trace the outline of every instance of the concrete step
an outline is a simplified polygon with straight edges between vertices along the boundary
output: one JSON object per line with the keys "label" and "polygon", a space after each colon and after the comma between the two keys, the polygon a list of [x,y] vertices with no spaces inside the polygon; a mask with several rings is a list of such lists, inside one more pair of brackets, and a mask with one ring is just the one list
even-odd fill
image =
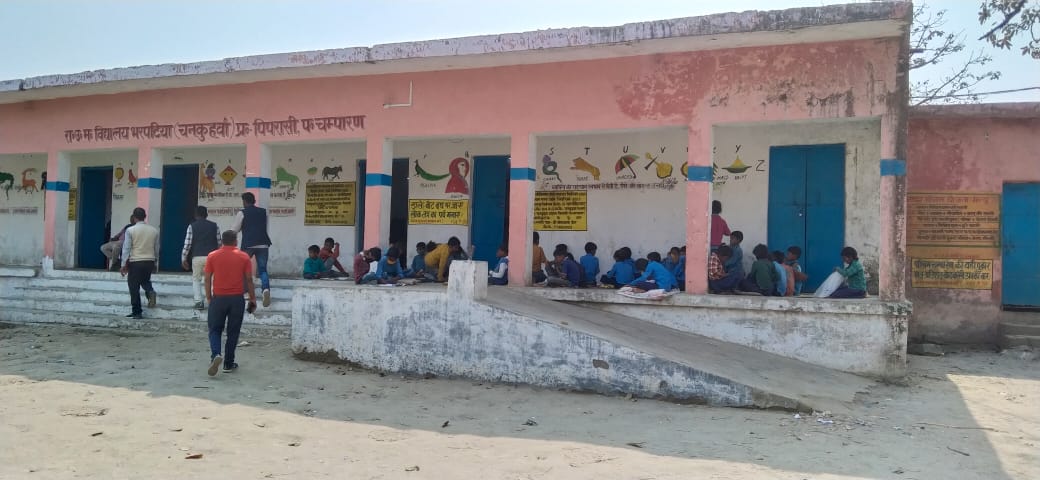
{"label": "concrete step", "polygon": [[[29,310],[8,307],[0,308],[0,321],[27,324],[62,324],[131,330],[206,334],[208,330],[207,325],[204,321],[153,319],[136,320],[120,316],[70,312],[61,312]],[[290,326],[274,325],[261,325],[252,323],[248,317],[242,326],[241,339],[246,340],[253,338],[290,338]]]}
{"label": "concrete step", "polygon": [[1040,312],[1031,312],[1025,311],[1021,312],[1011,311],[1003,311],[1000,315],[1000,322],[1018,325],[1027,325],[1040,326]]}
{"label": "concrete step", "polygon": [[[116,280],[126,282],[118,271],[110,271],[78,269],[76,270],[49,270],[43,275],[38,275],[38,277],[60,280]],[[191,284],[190,272],[183,273],[157,273],[152,275],[152,282],[175,283]],[[313,284],[313,281],[300,278],[289,278],[271,277],[272,289],[277,288],[290,289]]]}
{"label": "concrete step", "polygon": [[[54,302],[80,302],[125,304],[129,301],[127,289],[125,287],[120,291],[101,289],[79,288],[55,288],[15,287],[8,297],[12,299],[37,300],[46,300]],[[157,284],[156,286],[162,308],[191,309],[194,305],[194,299],[191,293],[171,293],[166,289],[160,289]],[[283,300],[274,299],[269,307],[261,310],[268,312],[280,312],[287,315],[291,313],[291,299]]]}
{"label": "concrete step", "polygon": [[1003,335],[1000,340],[1002,349],[1003,348],[1023,347],[1023,346],[1036,348],[1040,348],[1040,336],[1036,335]]}
{"label": "concrete step", "polygon": [[1006,323],[999,323],[999,330],[1001,335],[1017,335],[1040,336],[1040,324],[1028,324]]}
{"label": "concrete step", "polygon": [[725,380],[718,383],[749,387],[753,393],[755,406],[825,410],[847,413],[858,394],[866,392],[876,383],[868,379],[754,349],[693,334],[607,312],[539,298],[515,288],[494,289],[485,302],[491,306],[519,315],[563,326],[570,330],[591,335],[634,350],[646,356],[685,367],[701,375]]}
{"label": "concrete step", "polygon": [[[124,316],[130,312],[129,300],[118,302],[96,302],[71,300],[57,301],[49,299],[9,299],[3,299],[4,308],[43,312],[50,314],[68,314],[75,315],[80,314],[116,317]],[[171,320],[195,322],[205,325],[206,313],[189,308],[170,308],[163,304],[163,297],[159,296],[157,308],[152,309],[144,308],[144,315],[146,319]],[[246,314],[247,322],[255,324],[285,326],[291,325],[291,311],[269,311],[260,306],[254,315]]]}

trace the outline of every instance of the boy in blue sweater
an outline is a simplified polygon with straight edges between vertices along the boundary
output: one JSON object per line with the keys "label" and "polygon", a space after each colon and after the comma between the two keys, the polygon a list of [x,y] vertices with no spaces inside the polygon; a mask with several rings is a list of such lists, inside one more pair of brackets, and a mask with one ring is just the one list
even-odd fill
{"label": "boy in blue sweater", "polygon": [[601,277],[600,282],[605,285],[615,288],[620,288],[631,282],[635,277],[635,266],[631,256],[631,250],[627,247],[624,247],[614,252],[613,257],[615,264],[606,274]]}
{"label": "boy in blue sweater", "polygon": [[741,245],[744,237],[742,231],[733,231],[730,235],[730,247],[732,251],[732,256],[724,263],[724,268],[727,273],[736,272],[741,276],[743,276],[744,269],[743,262],[743,255]]}
{"label": "boy in blue sweater", "polygon": [[661,255],[657,252],[652,252],[647,255],[648,263],[642,275],[629,284],[635,291],[643,292],[656,289],[661,289],[667,291],[674,289],[676,285],[676,280],[672,272],[667,269],[661,262]]}
{"label": "boy in blue sweater", "polygon": [[586,254],[580,258],[579,263],[582,269],[583,277],[582,282],[582,286],[595,286],[597,278],[599,274],[599,259],[595,256],[599,246],[592,242],[587,242],[584,247]]}
{"label": "boy in blue sweater", "polygon": [[554,253],[555,263],[560,276],[556,277],[549,277],[546,282],[546,287],[575,287],[579,286],[582,278],[581,271],[581,267],[572,259],[568,257],[568,252],[562,248],[558,248]]}
{"label": "boy in blue sweater", "polygon": [[399,261],[400,251],[397,247],[390,247],[387,251],[386,255],[381,258],[378,263],[375,275],[377,282],[383,284],[394,284],[401,280],[404,274]]}

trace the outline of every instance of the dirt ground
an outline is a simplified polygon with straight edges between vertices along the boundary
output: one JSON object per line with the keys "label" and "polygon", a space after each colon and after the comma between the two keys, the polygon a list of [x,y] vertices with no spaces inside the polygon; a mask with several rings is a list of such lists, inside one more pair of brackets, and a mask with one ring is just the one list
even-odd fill
{"label": "dirt ground", "polygon": [[877,386],[848,416],[796,416],[789,412],[704,407],[444,379],[406,378],[293,359],[286,341],[254,340],[238,351],[239,372],[206,377],[208,346],[203,335],[150,334],[65,327],[20,326],[0,329],[0,479],[147,478],[553,479],[852,479],[1040,479],[1040,363],[1020,353],[958,353],[939,358],[913,357],[907,386]]}

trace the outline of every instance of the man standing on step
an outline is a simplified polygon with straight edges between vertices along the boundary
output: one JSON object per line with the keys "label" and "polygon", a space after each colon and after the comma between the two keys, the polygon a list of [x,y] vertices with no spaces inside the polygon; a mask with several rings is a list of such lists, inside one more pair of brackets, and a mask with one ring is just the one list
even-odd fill
{"label": "man standing on step", "polygon": [[268,232],[268,218],[266,209],[257,207],[254,193],[246,192],[241,195],[244,208],[237,213],[234,222],[232,229],[235,233],[241,232],[242,237],[241,241],[242,249],[251,258],[255,257],[257,264],[257,273],[260,279],[262,291],[262,305],[267,308],[270,304],[270,284],[267,270],[268,254],[271,241]]}
{"label": "man standing on step", "polygon": [[[222,247],[210,253],[205,260],[205,288],[208,313],[209,342],[211,349],[211,363],[207,373],[211,376],[215,376],[223,359],[224,369],[227,373],[238,368],[235,358],[235,352],[245,312],[253,313],[256,308],[255,293],[252,275],[252,264],[248,254],[236,248],[237,240],[235,232],[229,230],[222,233]],[[226,326],[227,333],[226,342],[224,350],[225,358],[221,358],[221,338]],[[248,307],[242,293],[248,293],[249,298]]]}
{"label": "man standing on step", "polygon": [[125,231],[121,257],[122,261],[121,274],[127,278],[131,301],[132,311],[127,317],[137,319],[143,318],[140,294],[140,288],[144,288],[148,302],[148,308],[156,308],[156,295],[151,282],[151,276],[156,268],[159,250],[159,229],[145,223],[146,213],[143,208],[138,207],[133,210],[134,225]]}
{"label": "man standing on step", "polygon": [[206,206],[196,206],[195,221],[188,226],[182,252],[182,268],[192,271],[192,282],[195,305],[195,309],[201,311],[205,309],[204,298],[204,268],[208,254],[219,248],[221,239],[217,224],[207,219],[208,211]]}

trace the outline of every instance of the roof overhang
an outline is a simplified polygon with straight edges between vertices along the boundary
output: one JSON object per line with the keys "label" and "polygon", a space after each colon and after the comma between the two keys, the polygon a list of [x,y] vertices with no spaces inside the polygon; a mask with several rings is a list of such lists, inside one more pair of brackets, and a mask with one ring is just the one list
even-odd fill
{"label": "roof overhang", "polygon": [[309,78],[372,75],[589,60],[664,53],[775,45],[844,41],[903,36],[912,15],[911,3],[902,1],[891,1],[765,11],[750,11],[626,24],[612,27],[584,27],[378,45],[374,46],[250,56],[192,63],[139,66],[0,81],[0,104],[37,100],[151,90]]}
{"label": "roof overhang", "polygon": [[928,105],[912,107],[909,113],[911,118],[934,119],[983,118],[1022,119],[1040,119],[1040,102],[1013,102],[1007,103],[960,104],[950,105]]}

